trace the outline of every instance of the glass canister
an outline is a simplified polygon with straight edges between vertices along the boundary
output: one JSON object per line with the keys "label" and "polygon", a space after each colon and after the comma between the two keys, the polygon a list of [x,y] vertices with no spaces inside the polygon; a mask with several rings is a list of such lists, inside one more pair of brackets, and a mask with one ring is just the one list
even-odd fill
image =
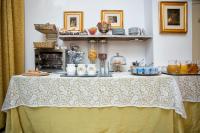
{"label": "glass canister", "polygon": [[105,39],[101,40],[100,39],[98,46],[99,46],[98,49],[98,57],[100,61],[100,75],[103,76],[107,75],[109,73],[105,70],[107,70],[106,67],[107,52],[107,40],[103,40]]}
{"label": "glass canister", "polygon": [[116,53],[116,55],[112,57],[111,58],[110,62],[113,70],[115,72],[121,72],[121,67],[122,65],[126,65],[126,60],[124,56],[119,55],[119,53]]}
{"label": "glass canister", "polygon": [[89,42],[88,55],[88,59],[89,59],[91,64],[95,64],[97,57],[97,42],[94,40],[89,40],[88,44]]}
{"label": "glass canister", "polygon": [[105,40],[100,40],[98,46],[99,44],[99,50],[98,57],[100,61],[105,61],[107,58],[107,41]]}

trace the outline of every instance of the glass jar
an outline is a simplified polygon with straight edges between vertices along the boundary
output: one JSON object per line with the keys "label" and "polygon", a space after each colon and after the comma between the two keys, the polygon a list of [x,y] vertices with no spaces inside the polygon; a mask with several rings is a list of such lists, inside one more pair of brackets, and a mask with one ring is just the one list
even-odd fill
{"label": "glass jar", "polygon": [[99,73],[100,71],[100,76],[106,76],[107,75],[109,70],[106,68],[106,64],[107,54],[107,41],[105,40],[100,40],[98,46],[99,46],[98,49],[98,57],[100,61],[100,69]]}
{"label": "glass jar", "polygon": [[107,58],[107,41],[105,40],[100,40],[99,43],[99,50],[98,57],[100,61],[105,61]]}
{"label": "glass jar", "polygon": [[91,64],[95,64],[97,57],[97,45],[96,47],[97,42],[94,40],[89,40],[89,44],[88,53],[88,59],[89,59]]}
{"label": "glass jar", "polygon": [[87,69],[87,74],[90,76],[96,75],[96,65],[94,64],[88,64]]}
{"label": "glass jar", "polygon": [[126,65],[126,60],[124,56],[120,56],[119,53],[115,53],[117,54],[111,58],[110,62],[112,66],[113,71],[116,72],[121,72],[121,67],[122,65]]}
{"label": "glass jar", "polygon": [[71,76],[74,76],[76,73],[76,69],[75,64],[67,64],[67,74]]}
{"label": "glass jar", "polygon": [[80,76],[84,76],[86,73],[86,65],[84,64],[78,64],[77,69],[77,75]]}

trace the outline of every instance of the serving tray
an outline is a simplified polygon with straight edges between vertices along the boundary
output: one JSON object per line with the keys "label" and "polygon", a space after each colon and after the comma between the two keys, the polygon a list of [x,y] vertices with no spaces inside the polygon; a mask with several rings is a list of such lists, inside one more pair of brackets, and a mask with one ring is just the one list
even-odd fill
{"label": "serving tray", "polygon": [[44,72],[39,72],[41,73],[37,72],[27,72],[20,75],[25,76],[48,76],[49,74],[50,73]]}
{"label": "serving tray", "polygon": [[132,75],[141,76],[157,76],[161,75],[161,73],[151,74],[143,74],[131,73]]}
{"label": "serving tray", "polygon": [[200,76],[200,73],[196,74],[176,74],[164,72],[161,73],[163,74],[175,76]]}
{"label": "serving tray", "polygon": [[71,75],[65,74],[61,74],[60,77],[97,77],[98,75],[99,74],[93,75],[87,75],[89,74],[81,75]]}

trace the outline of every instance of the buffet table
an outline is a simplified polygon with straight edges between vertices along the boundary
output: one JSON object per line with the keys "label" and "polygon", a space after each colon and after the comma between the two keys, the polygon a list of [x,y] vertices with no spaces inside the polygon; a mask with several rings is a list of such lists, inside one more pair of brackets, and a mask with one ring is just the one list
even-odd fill
{"label": "buffet table", "polygon": [[[190,127],[191,121],[183,120],[189,115],[185,113],[183,101],[187,96],[194,96],[194,89],[195,91],[195,97],[189,100],[191,102],[199,102],[199,86],[195,86],[187,95],[187,89],[179,87],[179,82],[180,78],[175,78],[172,76],[165,75],[155,76],[135,76],[121,73],[123,74],[113,74],[113,77],[60,77],[60,75],[53,74],[46,77],[35,77],[13,76],[10,82],[8,90],[2,110],[8,112],[6,132],[11,133],[16,133],[20,132],[29,133],[35,132],[40,133],[60,133],[64,132],[77,133],[112,133],[155,132],[185,132],[184,123],[189,129]],[[199,81],[199,77],[196,76],[194,82]],[[199,128],[195,128],[194,131],[200,130]],[[184,103],[188,105],[193,103]]]}

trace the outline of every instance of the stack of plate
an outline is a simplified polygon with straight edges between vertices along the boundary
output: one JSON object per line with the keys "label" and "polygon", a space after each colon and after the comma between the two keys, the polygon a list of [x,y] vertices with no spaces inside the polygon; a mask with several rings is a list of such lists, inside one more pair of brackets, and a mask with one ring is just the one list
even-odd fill
{"label": "stack of plate", "polygon": [[115,28],[117,29],[112,29],[112,35],[125,35],[125,29],[121,28]]}
{"label": "stack of plate", "polygon": [[141,30],[139,30],[141,29],[137,27],[133,27],[128,29],[129,35],[140,35]]}

